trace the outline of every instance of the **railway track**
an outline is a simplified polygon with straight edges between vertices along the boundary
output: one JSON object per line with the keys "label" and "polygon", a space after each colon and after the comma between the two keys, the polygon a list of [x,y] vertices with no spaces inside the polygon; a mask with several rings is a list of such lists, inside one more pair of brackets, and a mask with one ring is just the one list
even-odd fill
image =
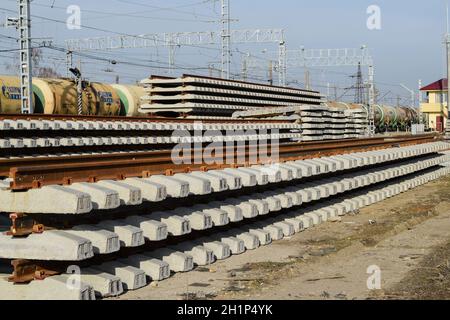
{"label": "railway track", "polygon": [[[0,220],[8,220],[0,229],[0,262],[10,264],[11,273],[9,279],[11,283],[29,283],[24,289],[18,289],[5,282],[0,282],[2,291],[30,298],[37,294],[50,298],[88,299],[119,295],[125,290],[137,290],[152,281],[161,281],[175,272],[188,272],[196,266],[207,265],[289,236],[339,215],[348,213],[450,173],[448,144],[432,135],[404,136],[313,142],[261,142],[260,134],[245,140],[241,147],[235,145],[238,139],[231,139],[232,145],[223,145],[209,155],[203,155],[206,140],[197,142],[181,164],[174,163],[172,153],[173,141],[157,149],[115,144],[111,146],[81,146],[75,154],[65,154],[68,146],[54,146],[42,149],[40,154],[19,153],[17,157],[0,157],[0,213]],[[0,118],[3,128],[0,132],[12,138],[28,130],[30,139],[38,133],[44,138],[62,136],[54,131],[67,131],[80,137],[92,130],[101,132],[98,137],[125,131],[166,135],[172,130],[195,130],[192,120],[168,123],[166,119],[128,119],[119,118],[114,125],[112,118],[51,116],[38,117]],[[292,123],[264,121],[246,123],[248,129],[275,128],[285,125],[283,134],[295,131]],[[66,285],[70,275],[66,271],[74,266],[80,269],[81,286],[70,292]],[[209,130],[226,131],[245,122],[210,122]],[[229,164],[214,163],[216,153],[233,155]],[[269,153],[262,155],[249,141],[259,141],[259,148],[267,148]],[[93,129],[99,121],[109,122],[108,127]],[[59,130],[46,127],[59,124]],[[149,127],[139,126],[144,121]],[[271,157],[277,150],[278,158]],[[36,127],[26,130],[33,123]]]}
{"label": "railway track", "polygon": [[[191,270],[194,266],[207,265],[235,254],[240,254],[283,238],[312,227],[334,217],[358,210],[358,208],[371,204],[450,173],[450,168],[438,166],[443,162],[436,161],[439,157],[412,158],[406,162],[373,169],[364,168],[345,175],[337,175],[334,179],[326,177],[309,184],[304,182],[287,186],[272,187],[270,196],[260,191],[251,194],[255,202],[260,204],[265,201],[269,204],[266,213],[262,205],[255,205],[257,214],[222,226],[200,226],[191,215],[187,218],[191,223],[192,231],[179,236],[174,235],[173,226],[170,227],[169,238],[158,242],[147,241],[144,246],[124,246],[118,251],[103,255],[98,252],[93,258],[76,262],[83,274],[82,280],[89,285],[80,288],[83,292],[89,288],[93,292],[88,296],[92,299],[94,291],[98,296],[116,295],[123,292],[123,284],[129,290],[137,289],[149,282],[139,276],[151,274],[150,279],[155,282],[164,279],[174,272],[185,272]],[[13,264],[15,271],[9,280],[17,282],[27,282],[34,279],[50,278],[31,285],[30,295],[37,289],[45,291],[45,284],[50,288],[58,282],[61,286],[67,281],[66,268],[75,262],[32,260],[14,260]],[[28,239],[27,246],[44,246],[51,250],[52,246],[48,243],[39,241],[33,245],[34,239]],[[97,247],[99,242],[92,234],[88,235],[82,227],[79,232],[90,239]],[[97,232],[107,224],[99,224]],[[122,242],[125,236],[121,232],[119,237]],[[115,220],[116,227],[124,224]],[[193,213],[200,208],[193,207]]]}
{"label": "railway track", "polygon": [[[135,177],[148,177],[152,175],[172,175],[176,173],[184,173],[192,171],[204,171],[244,166],[250,162],[254,164],[266,164],[273,161],[272,154],[265,154],[261,157],[260,150],[265,149],[272,153],[274,145],[261,145],[255,148],[246,144],[244,148],[223,146],[221,150],[215,152],[224,155],[233,154],[231,162],[229,157],[217,160],[216,155],[205,156],[201,150],[197,149],[189,150],[190,155],[188,159],[184,159],[183,164],[174,164],[172,150],[165,150],[117,153],[91,154],[68,156],[52,156],[25,158],[0,159],[0,176],[11,178],[10,187],[14,190],[23,190],[57,184],[64,185],[79,182],[92,182],[111,179],[118,180]],[[295,143],[285,143],[278,145],[276,151],[281,162],[314,158],[354,152],[396,147],[437,141],[438,136],[432,135],[423,135],[419,136],[407,136],[387,138],[382,137],[350,140]]]}

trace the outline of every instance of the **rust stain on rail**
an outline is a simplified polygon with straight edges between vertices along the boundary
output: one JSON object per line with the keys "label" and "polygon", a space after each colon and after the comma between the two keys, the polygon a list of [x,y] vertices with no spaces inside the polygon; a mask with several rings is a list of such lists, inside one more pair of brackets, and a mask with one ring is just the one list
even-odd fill
{"label": "rust stain on rail", "polygon": [[77,121],[86,121],[113,122],[117,121],[124,122],[146,122],[157,123],[161,122],[176,123],[191,123],[200,122],[207,123],[234,124],[257,123],[274,123],[272,124],[288,123],[292,124],[292,121],[288,120],[260,119],[200,119],[178,118],[173,118],[154,116],[150,115],[145,117],[102,116],[90,115],[66,115],[34,114],[0,114],[0,120],[54,120]]}
{"label": "rust stain on rail", "polygon": [[[40,158],[17,161],[21,159],[0,161],[0,172],[8,170],[7,174],[12,180],[10,186],[12,190],[24,190],[57,184],[65,185],[77,182],[94,182],[107,179],[122,180],[131,177],[147,177],[158,174],[171,175],[177,173],[195,171],[204,171],[229,167],[248,166],[249,162],[238,162],[237,159],[253,159],[252,164],[268,164],[272,161],[270,157],[260,157],[258,151],[246,146],[244,150],[233,147],[224,147],[221,154],[225,155],[231,152],[234,160],[230,163],[229,159],[223,164],[215,164],[215,154],[204,157],[203,152],[192,151],[188,163],[180,164],[174,164],[171,157],[171,150],[151,152],[97,155],[70,157]],[[328,141],[309,143],[291,143],[279,145],[279,162],[307,159],[363,151],[367,151],[432,142],[437,140],[436,135],[415,136],[387,138],[372,138],[352,140]],[[271,146],[267,145],[269,151]]]}

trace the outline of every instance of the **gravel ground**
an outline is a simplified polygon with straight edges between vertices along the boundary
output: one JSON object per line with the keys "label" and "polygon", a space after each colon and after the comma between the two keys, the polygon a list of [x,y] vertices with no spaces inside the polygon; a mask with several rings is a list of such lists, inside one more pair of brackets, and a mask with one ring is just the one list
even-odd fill
{"label": "gravel ground", "polygon": [[[177,274],[169,279],[126,294],[116,299],[435,299],[450,299],[450,271],[449,267],[450,249],[450,178],[444,178],[382,202],[363,209],[356,215],[343,217],[342,221],[326,223],[289,238],[258,249],[184,274]],[[371,265],[380,271],[380,288],[368,289],[368,269]]]}

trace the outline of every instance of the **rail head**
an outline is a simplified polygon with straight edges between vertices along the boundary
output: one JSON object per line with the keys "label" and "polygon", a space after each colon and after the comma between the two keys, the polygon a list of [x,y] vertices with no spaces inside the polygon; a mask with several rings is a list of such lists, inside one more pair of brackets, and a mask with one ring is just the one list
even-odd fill
{"label": "rail head", "polygon": [[[171,155],[171,149],[163,152],[159,151],[155,153],[151,152],[140,155],[133,153],[84,156],[73,159],[69,157],[59,157],[50,162],[49,158],[40,158],[18,166],[16,162],[10,162],[11,167],[4,167],[3,171],[9,170],[7,174],[11,179],[10,188],[16,191],[42,187],[48,185],[65,185],[77,182],[95,182],[101,180],[120,180],[132,177],[146,177],[150,175],[198,171],[202,171],[229,167],[248,166],[249,162],[215,163],[213,156],[203,158],[203,152],[201,160],[196,158],[196,152],[192,152],[189,162],[182,164],[174,164]],[[435,135],[412,136],[385,139],[373,138],[348,141],[349,140],[332,141],[317,143],[293,143],[279,145],[279,161],[282,162],[315,158],[364,151],[376,150],[432,142],[438,139]],[[242,153],[233,148],[233,159],[256,159],[257,163],[251,164],[268,164],[273,160],[269,157],[259,157],[257,150],[250,150],[248,146]],[[224,149],[222,154],[226,154],[229,150]],[[5,164],[0,162],[0,168]]]}

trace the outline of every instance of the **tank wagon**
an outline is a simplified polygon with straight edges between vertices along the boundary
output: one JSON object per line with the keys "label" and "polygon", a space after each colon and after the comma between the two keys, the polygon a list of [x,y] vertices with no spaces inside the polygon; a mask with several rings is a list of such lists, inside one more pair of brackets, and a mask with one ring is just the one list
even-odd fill
{"label": "tank wagon", "polygon": [[[395,107],[387,105],[374,105],[375,121],[375,125],[378,132],[393,131],[406,131],[411,128],[411,124],[418,123],[419,119],[419,113],[417,109],[410,107],[400,106],[402,107]],[[325,103],[330,107],[345,109],[363,109],[367,114],[367,105],[330,101]]]}
{"label": "tank wagon", "polygon": [[[78,114],[78,109],[77,86],[73,80],[69,79],[57,79],[33,78],[33,104],[35,113],[52,114]],[[111,85],[94,82],[84,82],[82,95],[83,103],[83,114],[88,115],[111,116],[120,114],[121,102],[119,95]],[[20,85],[19,78],[7,76],[0,76],[0,84],[2,92],[0,98],[0,113],[20,113]]]}
{"label": "tank wagon", "polygon": [[[0,87],[1,91],[0,96],[0,113],[16,113],[16,114],[21,112],[21,99],[20,82],[18,77],[8,76],[0,76]],[[35,86],[33,84],[33,91],[35,90]]]}
{"label": "tank wagon", "polygon": [[138,111],[141,104],[141,99],[145,94],[144,88],[134,85],[124,85],[115,84],[111,85],[115,90],[119,97],[121,106],[120,109],[120,116],[136,116],[143,115]]}
{"label": "tank wagon", "polygon": [[[141,98],[146,95],[144,88],[136,85],[108,84],[93,82],[85,82],[83,86],[83,115],[118,116],[136,116],[144,115],[138,112],[142,102]],[[52,114],[77,114],[77,92],[76,83],[71,79],[55,79],[33,78],[34,107],[35,113]],[[416,109],[409,107],[396,107],[385,105],[375,105],[375,123],[378,132],[393,131],[405,131],[411,128],[411,124],[418,122],[419,114]],[[0,113],[20,113],[20,85],[18,77],[10,76],[0,76],[1,93],[0,98]],[[361,109],[367,111],[367,105],[331,101],[324,103],[328,106],[343,109]]]}

